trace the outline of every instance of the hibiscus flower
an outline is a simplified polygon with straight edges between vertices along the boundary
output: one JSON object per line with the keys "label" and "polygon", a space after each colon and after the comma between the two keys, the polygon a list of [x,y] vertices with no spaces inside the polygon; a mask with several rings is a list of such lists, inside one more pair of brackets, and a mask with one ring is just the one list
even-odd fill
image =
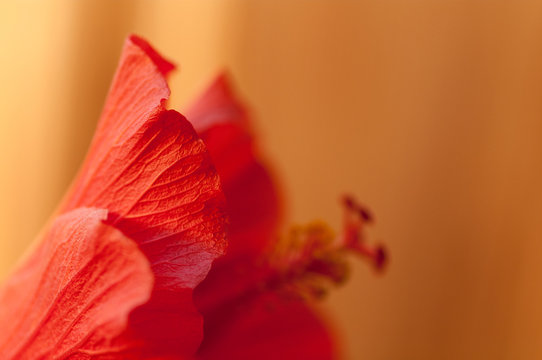
{"label": "hibiscus flower", "polygon": [[225,76],[219,77],[205,94],[186,113],[190,122],[182,115],[165,107],[170,92],[165,77],[175,67],[162,57],[143,39],[132,35],[127,40],[100,120],[86,160],[54,218],[44,229],[31,250],[0,290],[0,355],[2,359],[145,359],[277,358],[333,358],[336,352],[329,330],[305,299],[322,294],[325,282],[340,283],[348,273],[343,252],[353,251],[373,260],[377,268],[381,268],[385,258],[382,248],[368,248],[361,237],[363,224],[371,219],[366,211],[350,199],[345,200],[345,233],[335,238],[326,226],[318,223],[295,229],[280,241],[276,241],[280,210],[277,193],[271,177],[259,160],[250,135],[246,111],[233,96]]}

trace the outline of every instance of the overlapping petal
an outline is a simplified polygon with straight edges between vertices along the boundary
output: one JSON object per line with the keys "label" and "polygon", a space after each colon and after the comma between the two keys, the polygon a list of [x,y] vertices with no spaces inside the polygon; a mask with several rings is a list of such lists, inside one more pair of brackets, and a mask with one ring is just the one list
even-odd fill
{"label": "overlapping petal", "polygon": [[141,345],[129,339],[119,338],[125,330],[130,312],[150,298],[153,282],[153,276],[148,262],[135,243],[113,227],[102,222],[107,218],[107,211],[102,209],[81,208],[69,212],[57,218],[35,250],[10,278],[0,291],[0,354],[2,359],[88,359],[100,355],[122,358],[124,354],[132,351]]}
{"label": "overlapping petal", "polygon": [[201,341],[202,321],[192,302],[192,289],[206,276],[213,260],[224,253],[226,216],[220,181],[203,141],[198,136],[189,122],[179,113],[163,108],[170,92],[164,75],[174,67],[154,51],[150,45],[140,38],[132,36],[127,41],[108,98],[86,161],[61,211],[67,211],[75,207],[90,206],[105,208],[110,211],[108,222],[136,241],[150,262],[155,278],[151,300],[132,314],[130,321],[130,336],[144,339],[149,345],[146,350],[154,356],[162,354],[168,355],[187,356],[193,353]]}
{"label": "overlapping petal", "polygon": [[[224,197],[218,176],[205,145],[189,122],[181,114],[164,108],[170,92],[165,77],[174,66],[162,57],[143,39],[133,36],[126,41],[115,77],[86,160],[58,213],[82,215],[74,209],[90,207],[105,209],[104,227],[116,229],[132,242],[133,252],[146,261],[141,271],[151,269],[152,289],[118,307],[123,323],[117,321],[114,342],[107,333],[100,338],[92,331],[94,322],[101,319],[101,313],[83,314],[78,320],[78,339],[92,342],[92,346],[72,342],[65,355],[86,353],[85,358],[99,359],[118,358],[187,358],[194,354],[202,340],[202,319],[192,300],[193,289],[206,275],[214,259],[223,254],[226,246],[225,229],[227,222]],[[0,308],[6,309],[3,321],[8,324],[10,316],[32,322],[31,331],[39,335],[21,343],[20,351],[35,356],[53,346],[58,347],[64,340],[63,329],[66,313],[91,305],[93,291],[99,291],[113,275],[117,268],[99,267],[100,261],[109,261],[98,253],[90,264],[81,266],[81,278],[86,279],[97,271],[103,272],[103,282],[75,283],[72,291],[84,290],[89,297],[82,298],[71,294],[59,294],[59,310],[48,315],[50,327],[44,327],[27,316],[27,311],[42,311],[47,306],[12,307],[16,304],[6,297],[1,299]],[[33,272],[34,282],[41,276],[64,276],[67,270],[61,267],[63,250],[56,247],[80,246],[70,240],[59,245],[56,236],[62,236],[53,227],[47,231],[31,261],[21,268],[20,273],[13,281],[20,281],[28,272]],[[35,267],[36,256],[43,256],[44,249],[51,252],[49,266]],[[92,236],[76,229],[76,239]],[[118,350],[125,347],[122,354],[108,354],[113,347]],[[49,332],[60,333],[59,345],[55,343],[56,336],[50,336]],[[47,290],[55,289],[56,283],[45,283]],[[5,291],[12,291],[17,285],[12,282]],[[91,254],[81,254],[81,263]],[[46,358],[57,358],[52,355],[47,352]],[[105,233],[103,242],[109,241]]]}

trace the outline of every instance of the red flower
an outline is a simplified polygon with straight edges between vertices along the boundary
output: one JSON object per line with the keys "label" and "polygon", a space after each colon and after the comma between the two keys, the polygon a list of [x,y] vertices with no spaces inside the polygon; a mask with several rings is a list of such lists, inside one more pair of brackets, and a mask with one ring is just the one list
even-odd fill
{"label": "red flower", "polygon": [[[220,77],[203,97],[187,112],[193,126],[179,113],[164,108],[170,93],[165,77],[174,67],[140,38],[132,36],[126,42],[109,95],[86,161],[54,220],[39,237],[32,252],[21,264],[0,290],[0,352],[2,359],[57,359],[226,358],[274,358],[280,355],[289,358],[331,358],[334,352],[332,340],[327,329],[306,303],[293,296],[319,292],[322,280],[341,281],[345,274],[342,252],[349,248],[371,257],[380,265],[384,252],[368,249],[359,237],[366,212],[352,202],[347,202],[348,221],[344,238],[335,243],[324,226],[314,225],[292,234],[291,239],[297,247],[276,245],[274,240],[279,214],[277,195],[269,174],[258,160],[247,127],[246,113],[231,95],[225,77]],[[225,253],[227,213],[230,218],[229,251],[209,272],[212,262]]]}

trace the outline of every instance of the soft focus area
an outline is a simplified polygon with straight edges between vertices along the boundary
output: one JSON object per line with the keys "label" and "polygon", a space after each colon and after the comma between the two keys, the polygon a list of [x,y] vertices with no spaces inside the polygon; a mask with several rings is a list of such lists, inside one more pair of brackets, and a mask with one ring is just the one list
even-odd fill
{"label": "soft focus area", "polygon": [[261,149],[275,169],[288,206],[287,223],[304,223],[319,217],[339,229],[341,220],[340,195],[350,193],[369,206],[377,217],[369,232],[371,241],[382,240],[390,250],[391,260],[384,276],[376,275],[365,262],[356,262],[349,283],[327,296],[324,304],[342,339],[345,359],[533,359],[542,357],[542,188],[542,3],[531,1],[372,0],[218,1],[35,1],[0,2],[0,268],[0,279],[4,279],[51,215],[81,163],[98,119],[126,34],[134,32],[150,40],[166,56],[180,61],[178,71],[171,76],[172,100],[168,106],[181,112],[219,70],[228,69],[241,96],[251,105]]}

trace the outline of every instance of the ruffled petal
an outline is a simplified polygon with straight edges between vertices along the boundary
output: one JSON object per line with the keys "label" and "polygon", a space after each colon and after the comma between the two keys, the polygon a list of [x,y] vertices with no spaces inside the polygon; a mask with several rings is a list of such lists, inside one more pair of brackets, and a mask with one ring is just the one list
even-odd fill
{"label": "ruffled petal", "polygon": [[299,359],[331,360],[335,358],[336,351],[327,326],[322,321],[306,303],[297,299],[286,299],[271,293],[261,294],[241,299],[234,304],[229,304],[227,309],[222,309],[205,318],[205,337],[196,358],[200,360],[215,359],[270,359],[292,360]]}
{"label": "ruffled petal", "polygon": [[0,350],[2,359],[99,359],[112,357],[127,358],[123,355],[137,350],[141,344],[119,338],[126,328],[130,311],[149,300],[153,282],[153,276],[148,262],[135,243],[113,227],[102,222],[107,218],[107,210],[83,208],[66,213],[56,219],[35,250],[9,279],[0,291]]}
{"label": "ruffled petal", "polygon": [[150,262],[155,278],[151,300],[132,314],[130,321],[131,336],[146,341],[149,345],[148,352],[154,356],[163,355],[187,356],[194,353],[201,340],[202,320],[192,301],[192,290],[206,275],[214,259],[223,254],[226,246],[225,233],[226,218],[225,203],[219,179],[205,145],[185,118],[177,112],[163,108],[170,93],[164,76],[172,65],[161,57],[144,40],[132,36],[127,41],[100,121],[86,161],[61,210],[63,212],[77,207],[86,206],[105,208],[110,211],[108,222],[136,241]]}

